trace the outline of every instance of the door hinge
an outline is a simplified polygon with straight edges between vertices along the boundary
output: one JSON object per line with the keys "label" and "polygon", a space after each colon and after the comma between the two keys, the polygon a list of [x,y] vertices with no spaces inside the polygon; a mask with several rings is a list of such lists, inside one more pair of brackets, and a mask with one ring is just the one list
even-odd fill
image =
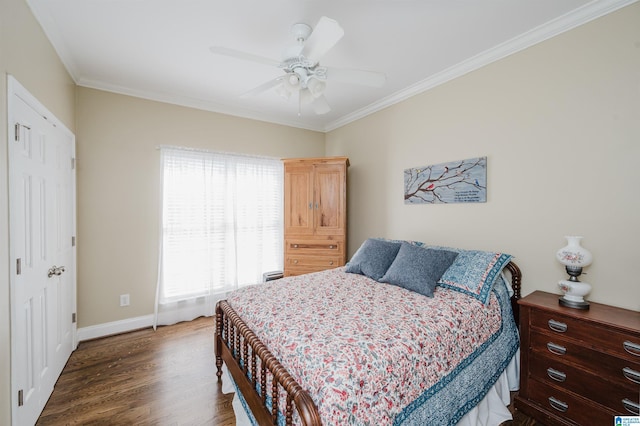
{"label": "door hinge", "polygon": [[18,405],[19,407],[24,405],[24,400],[23,391],[21,388],[18,392]]}
{"label": "door hinge", "polygon": [[15,123],[14,128],[14,139],[16,142],[20,142],[20,131],[23,127],[28,130],[30,130],[30,127],[28,126],[23,125],[19,123]]}
{"label": "door hinge", "polygon": [[16,275],[21,275],[21,258],[17,258],[16,263]]}
{"label": "door hinge", "polygon": [[75,158],[71,158],[71,169],[74,170],[75,168],[76,159]]}
{"label": "door hinge", "polygon": [[75,324],[77,320],[76,317],[76,313],[72,313],[72,323]]}
{"label": "door hinge", "polygon": [[72,242],[71,240],[72,247],[75,247],[76,243],[76,237],[74,236],[72,236]]}

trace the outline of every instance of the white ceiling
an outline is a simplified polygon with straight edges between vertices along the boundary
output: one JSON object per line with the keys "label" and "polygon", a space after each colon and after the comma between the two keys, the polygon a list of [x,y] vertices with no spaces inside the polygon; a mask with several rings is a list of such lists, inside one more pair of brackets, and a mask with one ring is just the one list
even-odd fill
{"label": "white ceiling", "polygon": [[[318,131],[329,131],[496,60],[617,9],[636,0],[244,0],[26,0],[77,85]],[[314,26],[322,15],[338,20],[346,35],[320,60],[320,65],[383,72],[388,79],[381,89],[328,80],[325,95],[332,109],[326,115],[316,115],[310,107],[304,107],[298,117],[298,103],[292,99],[285,101],[272,90],[253,97],[239,98],[242,94],[284,73],[276,67],[210,53],[210,47],[216,45],[281,61],[282,49],[293,41],[290,31],[292,24],[300,22]]]}

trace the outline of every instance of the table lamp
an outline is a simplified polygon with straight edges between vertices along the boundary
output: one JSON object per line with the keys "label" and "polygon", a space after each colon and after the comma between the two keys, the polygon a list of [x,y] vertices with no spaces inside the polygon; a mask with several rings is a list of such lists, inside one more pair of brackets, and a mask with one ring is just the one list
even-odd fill
{"label": "table lamp", "polygon": [[589,309],[589,303],[584,300],[584,296],[590,292],[591,288],[590,284],[579,281],[578,278],[582,272],[582,268],[591,264],[593,259],[592,254],[580,245],[581,236],[567,236],[567,245],[556,252],[556,257],[559,262],[565,265],[566,270],[569,275],[569,279],[559,281],[558,285],[564,294],[559,300],[559,304],[563,306],[579,309]]}

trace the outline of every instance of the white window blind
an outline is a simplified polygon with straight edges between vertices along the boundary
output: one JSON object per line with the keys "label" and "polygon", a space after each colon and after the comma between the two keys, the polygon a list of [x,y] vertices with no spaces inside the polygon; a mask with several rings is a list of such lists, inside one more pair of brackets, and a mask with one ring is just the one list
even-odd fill
{"label": "white window blind", "polygon": [[227,292],[244,285],[260,283],[264,272],[283,268],[283,169],[281,161],[276,159],[166,147],[161,147],[162,184],[162,221],[158,294],[159,305]]}

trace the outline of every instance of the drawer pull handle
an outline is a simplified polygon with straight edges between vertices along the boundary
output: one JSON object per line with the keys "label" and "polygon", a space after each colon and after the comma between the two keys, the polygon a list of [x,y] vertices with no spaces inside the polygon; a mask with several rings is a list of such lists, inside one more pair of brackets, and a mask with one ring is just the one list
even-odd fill
{"label": "drawer pull handle", "polygon": [[329,245],[329,249],[333,249],[336,247],[333,245]]}
{"label": "drawer pull handle", "polygon": [[564,355],[566,352],[566,348],[560,345],[550,342],[546,344],[549,351],[557,355]]}
{"label": "drawer pull handle", "polygon": [[629,353],[636,356],[640,356],[640,344],[638,344],[628,341],[624,341],[623,344],[624,349]]}
{"label": "drawer pull handle", "polygon": [[640,384],[640,372],[634,370],[628,367],[624,367],[622,371],[623,371],[623,375],[629,380],[637,384]]}
{"label": "drawer pull handle", "polygon": [[626,398],[622,400],[622,402],[626,410],[630,412],[631,414],[636,415],[640,415],[640,404],[634,402]]}
{"label": "drawer pull handle", "polygon": [[331,261],[330,260],[329,265],[333,265],[334,263],[335,262]]}
{"label": "drawer pull handle", "polygon": [[293,262],[294,264],[298,264],[298,260],[294,260]]}
{"label": "drawer pull handle", "polygon": [[549,397],[548,399],[551,406],[553,408],[558,411],[562,412],[566,412],[567,411],[569,407],[567,403],[561,401],[553,397]]}
{"label": "drawer pull handle", "polygon": [[300,246],[297,244],[293,244],[293,248],[297,248]]}
{"label": "drawer pull handle", "polygon": [[551,330],[562,333],[566,332],[568,327],[566,323],[561,322],[551,319],[548,321],[548,325]]}
{"label": "drawer pull handle", "polygon": [[560,371],[556,370],[552,368],[548,368],[547,371],[548,376],[555,381],[560,382],[564,382],[566,379],[566,374]]}

